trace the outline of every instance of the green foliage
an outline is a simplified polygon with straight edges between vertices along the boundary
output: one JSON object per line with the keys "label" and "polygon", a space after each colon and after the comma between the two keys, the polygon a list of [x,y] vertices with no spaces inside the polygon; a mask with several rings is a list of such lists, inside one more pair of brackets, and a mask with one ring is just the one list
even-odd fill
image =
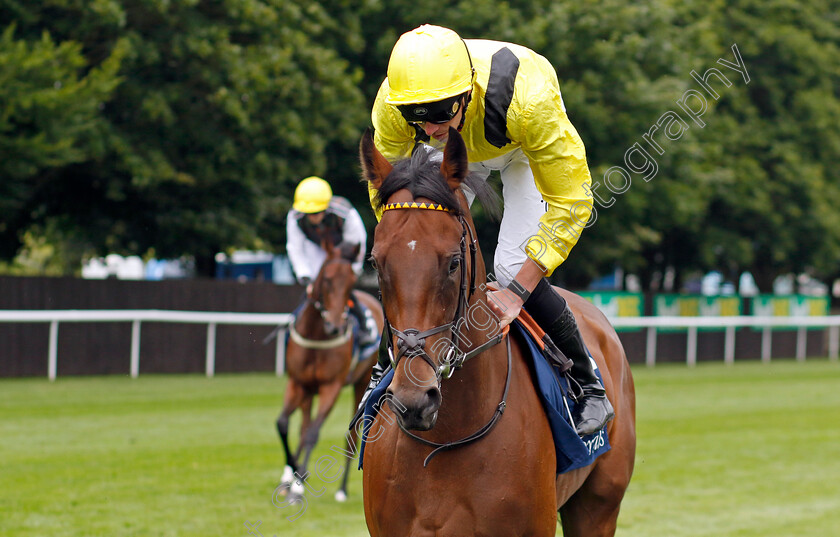
{"label": "green foliage", "polygon": [[[206,4],[132,1],[95,3],[59,2],[18,8],[22,31],[48,28],[65,38],[69,51],[87,50],[91,64],[120,52],[119,76],[123,80],[100,110],[95,138],[88,141],[89,152],[50,168],[49,173],[29,175],[42,183],[26,196],[27,209],[20,221],[8,226],[9,239],[20,239],[20,230],[60,219],[66,237],[82,237],[93,252],[144,253],[153,247],[159,256],[196,255],[201,269],[208,273],[215,253],[230,247],[249,247],[263,241],[283,243],[283,219],[293,187],[302,176],[327,173],[327,148],[354,153],[359,125],[363,120],[362,96],[355,84],[361,76],[332,50],[318,43],[330,20],[323,8],[309,3],[236,1]],[[80,70],[86,62],[78,61],[67,70]]]}
{"label": "green foliage", "polygon": [[[840,274],[840,180],[835,164],[840,161],[840,23],[836,1],[679,2],[672,0],[581,2],[535,0],[524,4],[478,0],[433,4],[403,1],[351,0],[317,3],[294,0],[157,1],[149,0],[47,0],[40,2],[0,1],[0,31],[0,259],[13,259],[27,234],[41,234],[73,263],[87,253],[155,254],[164,257],[197,256],[199,271],[208,274],[216,251],[252,247],[283,250],[286,215],[295,183],[307,175],[321,174],[358,207],[370,229],[375,223],[364,188],[358,184],[357,145],[398,35],[425,22],[449,26],[465,37],[512,41],[538,50],[556,66],[567,110],[587,147],[590,167],[602,198],[616,198],[610,207],[597,206],[597,217],[555,278],[576,288],[617,265],[641,275],[645,287],[656,287],[669,266],[680,276],[696,270],[720,269],[730,277],[751,269],[765,291],[777,273],[807,271],[826,279]],[[708,98],[702,129],[677,106],[685,91],[701,89],[691,75],[715,67],[732,81],[729,87],[712,78],[720,98]],[[634,171],[626,193],[610,194],[604,175],[615,166],[627,167],[624,154],[637,144],[647,149],[658,169],[648,182]],[[677,113],[690,125],[680,138],[670,141],[650,131],[667,112]],[[750,76],[749,84],[716,60],[733,60],[732,44],[737,45]],[[485,255],[491,256],[496,226],[478,215]],[[644,140],[647,134],[660,142],[659,151]]]}
{"label": "green foliage", "polygon": [[23,245],[14,259],[8,263],[0,261],[0,273],[24,276],[34,274],[53,276],[60,276],[64,274],[66,264],[63,256],[57,251],[56,242],[49,241],[46,234],[36,234],[31,231],[26,231],[23,237]]}
{"label": "green foliage", "polygon": [[[704,246],[706,268],[734,260],[738,269],[748,268],[754,272],[760,285],[766,289],[778,273],[810,271],[825,277],[837,273],[837,261],[840,256],[840,218],[836,209],[840,200],[840,174],[835,165],[840,159],[840,100],[836,90],[840,85],[840,30],[837,25],[837,10],[823,11],[818,3],[796,4],[782,0],[771,2],[741,1],[714,15],[722,34],[738,44],[751,76],[749,85],[739,85],[722,98],[717,112],[726,117],[710,133],[725,150],[715,161],[720,173],[729,173],[732,178],[716,190],[702,226],[733,238]],[[738,248],[739,242],[750,241],[746,248]]]}
{"label": "green foliage", "polygon": [[117,74],[123,51],[119,46],[96,68],[90,69],[78,43],[66,42],[57,44],[45,30],[36,41],[15,40],[15,25],[9,25],[0,36],[0,178],[0,258],[10,258],[15,255],[25,230],[30,226],[32,215],[40,209],[32,200],[51,182],[56,171],[96,156],[92,141],[105,124],[99,112],[103,102],[107,100],[121,81]]}

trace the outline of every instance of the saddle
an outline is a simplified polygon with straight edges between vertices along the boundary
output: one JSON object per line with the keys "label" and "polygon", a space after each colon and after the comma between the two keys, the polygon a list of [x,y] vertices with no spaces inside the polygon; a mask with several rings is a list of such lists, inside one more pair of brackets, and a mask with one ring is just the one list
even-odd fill
{"label": "saddle", "polygon": [[573,362],[559,349],[541,327],[536,322],[526,310],[521,309],[516,321],[533,339],[547,360],[553,365],[558,368],[560,373],[565,373],[573,366]]}
{"label": "saddle", "polygon": [[[564,473],[593,463],[596,458],[610,449],[607,430],[603,429],[585,437],[578,436],[572,417],[576,404],[576,383],[569,381],[569,376],[564,373],[571,367],[571,361],[556,348],[539,327],[526,326],[526,322],[536,324],[526,313],[524,323],[522,314],[510,325],[512,336],[521,339],[525,344],[523,350],[532,373],[535,389],[539,395],[548,420],[555,446],[556,464],[556,474]],[[603,383],[601,372],[596,367],[595,372]],[[559,358],[552,355],[555,351]]]}

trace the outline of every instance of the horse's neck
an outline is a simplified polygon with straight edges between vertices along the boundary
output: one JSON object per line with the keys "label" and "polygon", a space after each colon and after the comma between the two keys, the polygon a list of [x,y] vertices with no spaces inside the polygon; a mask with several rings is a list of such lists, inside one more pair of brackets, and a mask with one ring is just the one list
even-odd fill
{"label": "horse's neck", "polygon": [[[502,339],[471,359],[449,379],[443,381],[441,386],[443,399],[441,410],[441,419],[445,421],[453,420],[468,428],[476,425],[481,420],[486,420],[500,401],[508,371],[506,340]],[[499,333],[498,325],[489,317],[490,311],[483,293],[479,291],[475,299],[471,301],[467,316],[471,323],[480,323],[486,319],[491,326],[484,330],[473,325],[458,342],[461,350],[467,352],[489,341]]]}
{"label": "horse's neck", "polygon": [[295,329],[302,337],[313,339],[325,337],[324,323],[320,313],[312,300],[308,300],[295,322]]}

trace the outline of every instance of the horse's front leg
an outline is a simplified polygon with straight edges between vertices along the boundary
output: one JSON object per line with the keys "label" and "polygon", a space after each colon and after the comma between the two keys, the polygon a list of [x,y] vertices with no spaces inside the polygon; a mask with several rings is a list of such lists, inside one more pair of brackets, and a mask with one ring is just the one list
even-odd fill
{"label": "horse's front leg", "polygon": [[[345,470],[338,490],[335,495],[335,499],[340,502],[346,501],[347,495],[347,486],[351,463],[356,460],[358,437],[357,427],[361,427],[365,420],[361,420],[345,434],[346,446],[346,451]],[[368,384],[370,375],[369,374],[362,377],[354,386],[354,403],[351,409],[354,413],[360,402]]]}
{"label": "horse's front leg", "polygon": [[303,434],[302,439],[303,454],[304,458],[300,468],[299,476],[305,476],[307,466],[313,450],[319,438],[321,427],[334,406],[342,387],[343,378],[339,381],[320,386],[318,392],[319,398],[317,414],[315,418]]}
{"label": "horse's front leg", "polygon": [[[301,419],[300,436],[303,440],[303,437],[310,425],[312,420],[311,414],[312,402],[315,394],[308,394],[304,399],[300,406],[302,421]],[[301,456],[304,444],[301,440],[295,453],[295,460],[299,461]]]}
{"label": "horse's front leg", "polygon": [[282,478],[281,479],[281,487],[283,491],[287,490],[291,490],[293,496],[300,492],[293,490],[295,477],[298,472],[297,458],[292,453],[289,445],[288,434],[289,419],[292,413],[300,406],[304,399],[306,394],[304,388],[290,379],[287,384],[287,388],[284,395],[284,403],[281,412],[276,421],[276,425],[283,449],[286,461]]}

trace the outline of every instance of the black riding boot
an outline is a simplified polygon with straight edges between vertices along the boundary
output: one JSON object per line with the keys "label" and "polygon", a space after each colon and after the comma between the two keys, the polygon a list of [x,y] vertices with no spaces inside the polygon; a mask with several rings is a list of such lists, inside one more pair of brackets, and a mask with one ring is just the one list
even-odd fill
{"label": "black riding boot", "polygon": [[580,385],[582,395],[578,398],[573,417],[578,435],[585,436],[596,432],[604,427],[608,421],[614,417],[614,410],[607,397],[603,386],[595,373],[587,350],[577,326],[575,319],[564,298],[555,291],[546,280],[542,279],[525,303],[525,308],[557,346],[573,363],[570,373],[572,378]]}

